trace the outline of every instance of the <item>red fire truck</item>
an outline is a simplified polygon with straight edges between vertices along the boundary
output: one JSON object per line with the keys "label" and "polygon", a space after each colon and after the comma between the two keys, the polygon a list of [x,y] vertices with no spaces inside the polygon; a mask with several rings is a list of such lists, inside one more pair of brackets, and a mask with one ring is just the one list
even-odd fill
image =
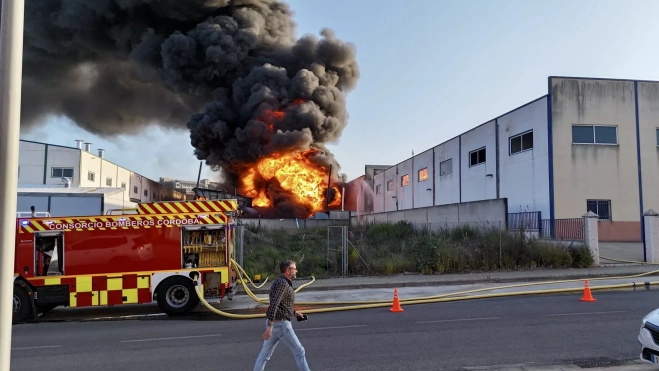
{"label": "red fire truck", "polygon": [[171,315],[181,315],[189,312],[200,303],[191,278],[198,274],[205,301],[218,304],[225,296],[232,300],[237,284],[236,276],[229,263],[234,256],[235,218],[239,203],[235,200],[189,201],[140,203],[132,213],[124,211],[120,214],[78,217],[52,217],[18,218],[16,228],[14,293],[13,298],[13,322],[18,323],[59,306],[78,307],[111,306],[157,302],[162,312]]}

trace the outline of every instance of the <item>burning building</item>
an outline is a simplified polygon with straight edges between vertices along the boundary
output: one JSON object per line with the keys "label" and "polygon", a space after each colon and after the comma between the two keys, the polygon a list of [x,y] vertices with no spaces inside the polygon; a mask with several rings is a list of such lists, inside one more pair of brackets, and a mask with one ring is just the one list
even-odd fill
{"label": "burning building", "polygon": [[330,29],[322,29],[320,39],[312,35],[296,38],[292,11],[284,2],[273,0],[103,0],[30,0],[26,5],[24,56],[22,130],[29,130],[39,124],[46,115],[64,115],[88,132],[107,137],[129,134],[136,135],[155,125],[188,132],[195,156],[223,175],[223,182],[247,196],[263,216],[306,217],[341,204],[340,184],[344,181],[339,165],[325,145],[339,140],[348,118],[345,94],[356,86],[359,74],[354,47],[337,39]]}

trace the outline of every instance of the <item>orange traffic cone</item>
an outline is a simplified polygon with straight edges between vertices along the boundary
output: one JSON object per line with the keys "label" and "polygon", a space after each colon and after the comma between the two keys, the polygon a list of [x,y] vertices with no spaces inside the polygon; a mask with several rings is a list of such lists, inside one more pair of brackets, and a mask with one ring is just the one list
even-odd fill
{"label": "orange traffic cone", "polygon": [[584,294],[582,298],[580,299],[581,301],[590,302],[595,302],[596,300],[592,295],[591,291],[589,287],[588,280],[585,280]]}
{"label": "orange traffic cone", "polygon": [[397,289],[394,289],[394,298],[392,308],[389,310],[392,312],[404,312],[400,304],[398,296]]}

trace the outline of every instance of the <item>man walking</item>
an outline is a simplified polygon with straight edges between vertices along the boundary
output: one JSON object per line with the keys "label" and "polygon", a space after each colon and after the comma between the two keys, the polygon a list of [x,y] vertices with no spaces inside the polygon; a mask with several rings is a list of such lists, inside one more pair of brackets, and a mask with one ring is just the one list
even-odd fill
{"label": "man walking", "polygon": [[266,330],[263,336],[264,342],[260,353],[257,358],[254,371],[263,371],[266,363],[272,355],[279,341],[284,342],[293,353],[297,366],[300,371],[308,371],[310,370],[305,357],[305,350],[299,341],[292,328],[291,319],[295,316],[306,319],[306,316],[294,310],[294,291],[292,285],[292,281],[296,276],[297,271],[295,262],[291,260],[287,260],[280,263],[281,276],[272,283],[269,294],[269,306],[266,315]]}

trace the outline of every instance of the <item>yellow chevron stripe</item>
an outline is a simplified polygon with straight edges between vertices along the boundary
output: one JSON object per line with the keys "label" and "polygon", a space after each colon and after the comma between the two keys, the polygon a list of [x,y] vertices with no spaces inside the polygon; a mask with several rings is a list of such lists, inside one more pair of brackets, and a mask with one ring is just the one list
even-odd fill
{"label": "yellow chevron stripe", "polygon": [[153,214],[154,214],[158,213],[147,204],[141,204],[140,206],[144,208],[147,212]]}
{"label": "yellow chevron stripe", "polygon": [[234,211],[238,209],[238,205],[237,201],[233,200],[234,201],[224,201],[225,206],[227,207],[228,211]]}
{"label": "yellow chevron stripe", "polygon": [[183,203],[178,202],[173,204],[183,213],[188,213],[190,210],[187,209]]}
{"label": "yellow chevron stripe", "polygon": [[206,203],[198,203],[199,209],[200,207],[203,211],[210,212],[211,212],[211,208],[210,210],[206,205]]}
{"label": "yellow chevron stripe", "polygon": [[170,203],[163,203],[165,207],[166,208],[172,213],[178,213],[178,209],[177,211],[173,206],[172,207]]}
{"label": "yellow chevron stripe", "polygon": [[217,212],[223,211],[218,205],[219,203],[215,201],[214,201],[207,203],[210,208],[214,211],[219,211]]}
{"label": "yellow chevron stripe", "polygon": [[33,227],[40,231],[44,231],[46,230],[40,223],[33,221],[31,223]]}
{"label": "yellow chevron stripe", "polygon": [[168,212],[158,204],[152,204],[153,208],[157,210],[157,214],[158,213],[166,214]]}
{"label": "yellow chevron stripe", "polygon": [[[200,212],[200,210],[195,207],[195,203],[191,202],[187,202],[189,203],[186,203],[189,208],[194,212]],[[202,200],[200,203],[203,202]]]}

